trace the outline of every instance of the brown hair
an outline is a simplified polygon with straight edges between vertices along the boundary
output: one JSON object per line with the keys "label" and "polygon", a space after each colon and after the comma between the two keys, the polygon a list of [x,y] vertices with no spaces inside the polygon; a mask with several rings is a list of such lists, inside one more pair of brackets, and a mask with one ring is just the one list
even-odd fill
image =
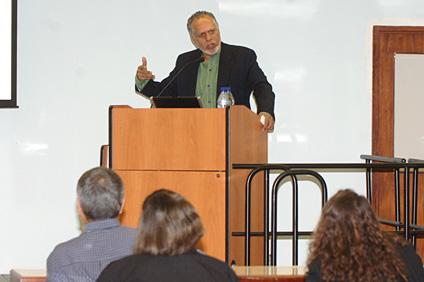
{"label": "brown hair", "polygon": [[143,204],[143,210],[139,222],[138,233],[135,245],[134,252],[137,254],[162,255],[171,256],[178,255],[186,252],[193,248],[203,235],[204,231],[200,218],[195,209],[184,197],[177,193],[163,189],[155,192],[148,196]]}
{"label": "brown hair", "polygon": [[383,277],[387,281],[397,281],[401,278],[407,281],[406,268],[405,264],[396,254],[395,243],[406,244],[408,243],[395,236],[389,236],[383,232],[372,208],[365,197],[361,196],[348,189],[337,192],[327,203],[322,212],[321,217],[309,248],[310,252],[307,264],[317,261],[321,263],[321,276],[324,281],[347,281],[351,282],[364,281],[382,281]]}

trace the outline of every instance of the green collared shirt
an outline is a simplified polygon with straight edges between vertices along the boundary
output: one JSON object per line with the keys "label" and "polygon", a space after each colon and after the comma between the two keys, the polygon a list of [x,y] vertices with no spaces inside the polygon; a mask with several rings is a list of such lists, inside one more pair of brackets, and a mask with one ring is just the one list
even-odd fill
{"label": "green collared shirt", "polygon": [[[217,90],[217,83],[219,67],[219,62],[221,50],[220,48],[217,53],[209,59],[208,63],[204,62],[200,63],[198,70],[198,74],[196,84],[195,96],[200,97],[202,104],[204,108],[216,108]],[[137,88],[141,93],[142,89],[148,84],[149,80],[141,81],[135,76],[135,83]]]}
{"label": "green collared shirt", "polygon": [[217,90],[217,83],[219,67],[219,61],[221,52],[221,48],[217,53],[209,59],[208,63],[204,62],[200,63],[199,67],[198,72],[195,95],[201,99],[202,104],[204,108],[216,108]]}

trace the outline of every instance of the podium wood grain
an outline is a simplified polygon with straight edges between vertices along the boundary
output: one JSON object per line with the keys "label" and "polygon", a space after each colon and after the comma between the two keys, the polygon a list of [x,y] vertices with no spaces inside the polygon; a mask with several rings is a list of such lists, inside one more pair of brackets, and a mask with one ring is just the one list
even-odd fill
{"label": "podium wood grain", "polygon": [[202,170],[225,170],[225,109],[134,109],[121,106],[113,109],[113,148],[112,155],[113,167],[117,169],[146,170],[175,170],[179,171]]}
{"label": "podium wood grain", "polygon": [[[244,232],[245,187],[248,171],[232,169],[232,163],[267,163],[267,132],[262,132],[262,126],[257,115],[243,106],[233,106],[228,109],[134,109],[128,106],[112,106],[110,112],[110,152],[108,160],[112,168],[122,177],[125,187],[126,202],[121,220],[124,225],[137,226],[142,204],[146,196],[160,188],[170,189],[182,194],[195,206],[205,227],[205,234],[198,247],[210,255],[229,263],[234,261],[239,265],[244,264],[244,237],[231,236],[232,232]],[[263,177],[257,176],[252,187],[252,210],[255,211],[252,218],[252,231],[263,231]],[[252,265],[263,265],[263,238],[252,238]]]}

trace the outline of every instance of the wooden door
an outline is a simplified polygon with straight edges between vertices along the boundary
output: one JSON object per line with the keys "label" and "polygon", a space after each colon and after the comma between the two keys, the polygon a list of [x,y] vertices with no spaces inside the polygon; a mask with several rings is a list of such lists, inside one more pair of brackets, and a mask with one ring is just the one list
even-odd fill
{"label": "wooden door", "polygon": [[[394,106],[395,54],[424,54],[424,27],[398,26],[374,26],[373,33],[373,93],[372,108],[373,112],[372,121],[372,154],[375,155],[389,157],[403,157],[401,156],[394,156]],[[392,220],[395,220],[394,202],[395,204],[394,181],[393,172],[373,173],[373,205],[379,217]],[[418,225],[424,225],[424,188],[423,177],[420,176],[419,181],[418,212]],[[418,239],[417,251],[424,259],[424,239]]]}

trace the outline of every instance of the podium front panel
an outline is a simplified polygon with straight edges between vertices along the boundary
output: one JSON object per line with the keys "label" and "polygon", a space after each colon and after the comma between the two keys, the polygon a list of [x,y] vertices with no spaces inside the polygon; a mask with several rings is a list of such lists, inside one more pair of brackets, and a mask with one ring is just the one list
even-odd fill
{"label": "podium front panel", "polygon": [[125,188],[125,203],[123,212],[120,218],[122,224],[128,226],[137,227],[139,219],[142,209],[142,205],[146,197],[154,191],[162,188],[174,191],[184,196],[194,206],[198,213],[204,226],[205,232],[197,247],[206,253],[221,260],[225,261],[225,236],[226,232],[225,225],[225,203],[226,199],[225,192],[225,173],[219,172],[187,172],[153,171],[128,171],[116,170],[123,180]]}
{"label": "podium front panel", "polygon": [[225,109],[135,109],[128,107],[122,107],[114,106],[111,111],[113,132],[111,141],[113,149],[110,162],[113,169],[150,170],[220,170],[225,171],[225,156],[226,138]]}
{"label": "podium front panel", "polygon": [[[166,188],[182,194],[193,204],[200,216],[205,228],[205,234],[197,247],[214,257],[229,263],[233,261],[238,265],[244,265],[244,236],[233,236],[233,232],[244,232],[245,193],[246,181],[249,171],[232,169],[232,163],[267,163],[267,132],[262,131],[262,125],[257,115],[244,106],[233,106],[226,109],[134,109],[128,106],[114,106],[110,108],[109,165],[124,179],[126,202],[121,219],[122,224],[136,227],[141,213],[142,203],[147,196],[157,189]],[[258,175],[252,184],[252,232],[260,232],[264,225],[263,173]],[[251,265],[263,265],[263,247],[265,242],[263,237],[253,237],[251,248]]]}

